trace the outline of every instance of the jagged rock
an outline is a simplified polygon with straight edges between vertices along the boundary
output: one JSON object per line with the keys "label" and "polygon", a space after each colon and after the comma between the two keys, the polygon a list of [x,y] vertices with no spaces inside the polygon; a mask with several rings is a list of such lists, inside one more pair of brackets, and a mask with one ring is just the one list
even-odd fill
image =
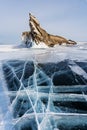
{"label": "jagged rock", "polygon": [[57,44],[61,45],[62,44],[64,43],[73,45],[77,43],[76,42],[71,40],[67,40],[66,38],[60,36],[54,35],[50,35],[52,34],[46,33],[48,32],[44,30],[40,25],[37,19],[33,15],[29,14],[30,19],[29,20],[30,31],[28,32],[23,32],[22,34],[22,38],[25,44],[28,45],[28,43],[31,47],[31,41],[35,42],[37,44],[41,43],[39,42],[44,42],[47,46],[52,47]]}

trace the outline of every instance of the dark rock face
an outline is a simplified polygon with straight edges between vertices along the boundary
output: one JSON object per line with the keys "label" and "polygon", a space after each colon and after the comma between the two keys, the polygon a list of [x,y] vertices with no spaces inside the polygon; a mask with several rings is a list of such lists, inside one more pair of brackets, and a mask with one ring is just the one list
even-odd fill
{"label": "dark rock face", "polygon": [[[52,128],[52,130],[56,129],[63,130],[86,130],[87,128],[87,119],[86,115],[84,116],[83,114],[87,114],[87,96],[86,98],[87,90],[87,80],[86,76],[87,70],[87,62],[83,62],[71,61],[67,60],[55,63],[41,63],[35,64],[34,62],[30,61],[15,60],[12,60],[4,62],[2,67],[5,80],[6,80],[7,88],[10,94],[9,95],[13,118],[17,120],[18,118],[19,122],[14,125],[15,130],[38,130],[40,122],[41,124],[41,130],[47,128],[46,130],[48,130]],[[51,112],[55,114],[51,118]],[[73,68],[77,68],[76,71],[73,71]],[[78,68],[80,68],[81,72],[78,72]],[[79,116],[81,116],[82,120],[79,119]],[[66,115],[61,115],[59,114],[63,113]],[[68,115],[69,112],[72,115]],[[48,116],[47,112],[49,112]],[[73,113],[73,118],[72,116]],[[59,116],[61,117],[60,119]]]}

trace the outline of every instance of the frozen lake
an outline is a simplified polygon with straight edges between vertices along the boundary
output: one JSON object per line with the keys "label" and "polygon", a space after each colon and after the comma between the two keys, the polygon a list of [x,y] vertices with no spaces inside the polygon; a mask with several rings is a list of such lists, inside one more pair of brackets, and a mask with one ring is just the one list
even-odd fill
{"label": "frozen lake", "polygon": [[0,129],[5,130],[87,130],[87,73],[87,42],[78,42],[78,44],[74,46],[68,46],[64,45],[60,46],[59,45],[53,48],[47,48],[45,45],[41,46],[35,46],[31,48],[26,48],[21,45],[17,46],[7,45],[0,45]]}

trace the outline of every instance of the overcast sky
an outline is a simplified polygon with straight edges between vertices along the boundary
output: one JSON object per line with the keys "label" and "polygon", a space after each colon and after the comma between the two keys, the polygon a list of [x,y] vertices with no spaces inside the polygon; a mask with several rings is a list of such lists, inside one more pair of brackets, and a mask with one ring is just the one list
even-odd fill
{"label": "overcast sky", "polygon": [[87,1],[85,0],[0,0],[0,43],[7,44],[19,44],[21,41],[21,33],[24,31],[28,31],[29,29],[29,12],[36,16],[40,23],[43,28],[47,30],[49,33],[66,37],[67,39],[71,39],[77,41],[87,41]]}

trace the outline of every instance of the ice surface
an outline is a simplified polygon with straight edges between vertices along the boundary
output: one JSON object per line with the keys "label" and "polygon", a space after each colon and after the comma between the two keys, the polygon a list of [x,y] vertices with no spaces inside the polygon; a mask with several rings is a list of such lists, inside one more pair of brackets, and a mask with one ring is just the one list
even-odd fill
{"label": "ice surface", "polygon": [[21,45],[17,46],[3,45],[0,46],[0,130],[87,130],[87,56],[86,58],[87,52],[87,43],[79,43],[74,46],[67,46],[63,45],[61,46],[57,46],[53,48],[47,48],[43,45],[40,45],[38,49],[36,45],[31,48],[27,48]]}

